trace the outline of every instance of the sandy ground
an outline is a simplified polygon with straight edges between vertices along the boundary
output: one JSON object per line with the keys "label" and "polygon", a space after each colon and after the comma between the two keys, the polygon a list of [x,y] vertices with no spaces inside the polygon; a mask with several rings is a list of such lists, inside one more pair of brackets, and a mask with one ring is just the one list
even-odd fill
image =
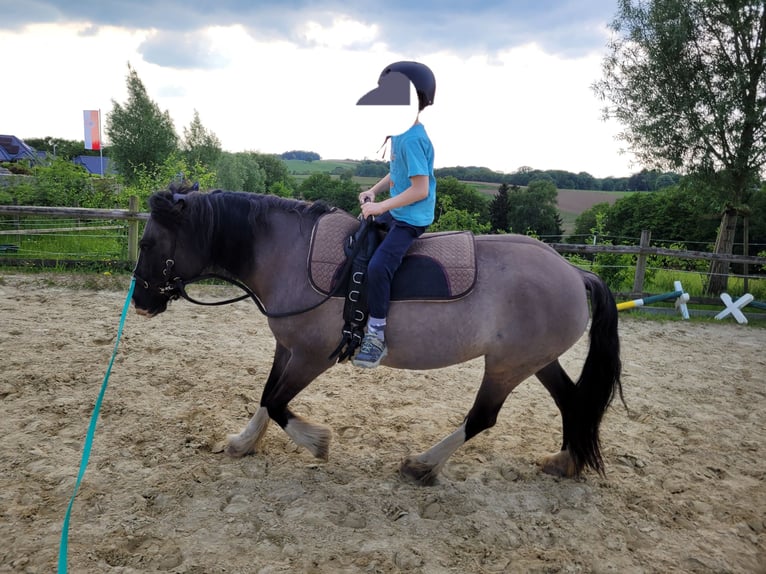
{"label": "sandy ground", "polygon": [[[217,309],[179,302],[151,321],[130,313],[104,402],[89,466],[73,508],[69,540],[69,572],[281,573],[502,572],[766,572],[766,329],[723,323],[694,323],[625,317],[621,324],[627,411],[616,402],[606,416],[602,431],[607,477],[588,472],[581,480],[557,479],[540,473],[537,458],[559,449],[561,420],[552,401],[537,380],[525,381],[507,402],[495,427],[459,449],[434,487],[422,487],[403,482],[396,472],[402,456],[426,449],[457,426],[468,409],[482,374],[480,361],[432,372],[362,371],[344,365],[327,372],[293,402],[295,411],[334,429],[329,462],[316,461],[272,424],[259,454],[235,461],[218,452],[225,434],[240,431],[256,407],[274,346],[265,321],[249,301]],[[90,416],[112,351],[128,280],[120,278],[108,289],[91,280],[89,288],[62,285],[62,277],[31,275],[0,276],[0,572],[54,572],[63,518],[75,480]],[[587,344],[584,338],[561,361],[573,375],[579,373]]]}

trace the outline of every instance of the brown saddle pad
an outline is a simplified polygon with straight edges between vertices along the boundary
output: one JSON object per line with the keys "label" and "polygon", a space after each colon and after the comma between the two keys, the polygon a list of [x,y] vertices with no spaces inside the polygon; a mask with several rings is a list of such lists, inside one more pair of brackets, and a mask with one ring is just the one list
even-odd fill
{"label": "brown saddle pad", "polygon": [[[476,280],[476,263],[474,237],[471,232],[440,232],[423,234],[411,246],[393,280],[391,295],[392,300],[446,300],[464,297],[473,287]],[[325,295],[330,293],[346,259],[344,248],[347,238],[359,228],[360,220],[343,211],[334,211],[321,216],[315,225],[312,234],[308,265],[310,279],[314,288]]]}

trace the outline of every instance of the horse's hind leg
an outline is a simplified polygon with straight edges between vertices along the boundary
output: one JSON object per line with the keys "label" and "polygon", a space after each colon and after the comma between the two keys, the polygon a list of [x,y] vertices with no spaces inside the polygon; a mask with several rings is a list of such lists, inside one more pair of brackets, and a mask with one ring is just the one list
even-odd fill
{"label": "horse's hind leg", "polygon": [[486,370],[483,380],[473,405],[463,422],[455,431],[424,453],[407,457],[400,466],[400,472],[404,477],[424,485],[432,484],[448,459],[457,449],[470,439],[481,432],[495,425],[499,411],[510,392],[528,375],[491,374]]}
{"label": "horse's hind leg", "polygon": [[559,409],[562,417],[563,437],[561,449],[559,452],[543,458],[540,463],[543,471],[554,476],[572,477],[578,473],[577,466],[568,449],[568,434],[571,423],[570,418],[573,414],[573,398],[576,389],[574,383],[556,360],[537,372],[536,376],[549,392]]}

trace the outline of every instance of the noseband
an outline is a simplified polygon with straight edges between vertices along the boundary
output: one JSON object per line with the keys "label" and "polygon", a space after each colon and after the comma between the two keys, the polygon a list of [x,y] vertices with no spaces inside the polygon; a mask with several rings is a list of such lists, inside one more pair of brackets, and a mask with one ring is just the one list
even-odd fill
{"label": "noseband", "polygon": [[172,270],[175,264],[174,259],[167,259],[165,268],[162,273],[166,280],[164,284],[153,284],[136,274],[137,264],[134,270],[133,275],[139,283],[141,283],[145,289],[155,291],[171,300],[176,300],[182,296],[188,299],[188,297],[185,293],[185,282],[178,276],[173,277]]}

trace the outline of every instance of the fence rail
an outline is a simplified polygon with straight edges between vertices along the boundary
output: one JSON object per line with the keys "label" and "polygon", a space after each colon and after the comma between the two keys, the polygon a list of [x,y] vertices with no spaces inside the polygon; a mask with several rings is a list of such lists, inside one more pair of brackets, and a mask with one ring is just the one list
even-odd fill
{"label": "fence rail", "polygon": [[26,229],[0,230],[0,236],[11,235],[23,235],[42,234],[66,232],[83,231],[105,230],[124,229],[125,225],[108,225],[104,226],[88,226],[66,227],[61,227],[37,229]]}
{"label": "fence rail", "polygon": [[649,255],[663,255],[683,259],[690,259],[748,264],[753,265],[766,265],[766,257],[730,254],[719,254],[708,252],[680,250],[648,246],[600,245],[581,244],[551,243],[551,247],[561,253],[595,254],[602,253]]}
{"label": "fence rail", "polygon": [[[129,209],[98,209],[63,207],[29,206],[0,205],[0,215],[21,216],[36,216],[54,218],[69,218],[115,220],[128,220],[128,259],[134,263],[138,257],[138,240],[139,222],[149,220],[149,213],[138,212],[138,199],[132,195],[129,199]],[[28,229],[25,233],[31,233]]]}

